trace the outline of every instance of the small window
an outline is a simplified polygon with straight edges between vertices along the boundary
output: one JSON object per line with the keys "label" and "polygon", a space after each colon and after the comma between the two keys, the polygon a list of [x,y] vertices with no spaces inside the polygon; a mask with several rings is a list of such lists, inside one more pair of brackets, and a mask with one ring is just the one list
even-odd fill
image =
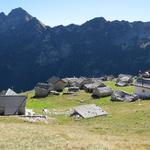
{"label": "small window", "polygon": [[146,90],[142,89],[142,92],[145,93],[145,91]]}

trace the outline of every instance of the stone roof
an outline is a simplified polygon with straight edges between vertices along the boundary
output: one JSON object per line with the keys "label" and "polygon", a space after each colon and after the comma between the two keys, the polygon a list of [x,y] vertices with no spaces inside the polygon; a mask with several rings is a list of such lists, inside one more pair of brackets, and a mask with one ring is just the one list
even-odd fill
{"label": "stone roof", "polygon": [[146,88],[150,88],[150,79],[148,78],[138,78],[134,83],[134,84],[132,85]]}
{"label": "stone roof", "polygon": [[77,114],[84,118],[90,118],[94,117],[99,116],[107,115],[107,112],[102,110],[99,106],[97,106],[94,104],[90,104],[86,105],[83,105],[75,107],[73,111],[74,114]]}
{"label": "stone roof", "polygon": [[105,84],[101,82],[96,82],[98,83],[85,84],[84,87],[92,89],[99,87],[105,87]]}
{"label": "stone roof", "polygon": [[5,95],[8,96],[18,95],[18,94],[9,88],[6,92]]}

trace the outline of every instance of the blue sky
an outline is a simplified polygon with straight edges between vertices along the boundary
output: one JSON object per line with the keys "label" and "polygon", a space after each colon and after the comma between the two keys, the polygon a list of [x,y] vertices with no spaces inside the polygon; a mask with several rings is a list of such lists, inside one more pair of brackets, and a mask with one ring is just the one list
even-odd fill
{"label": "blue sky", "polygon": [[21,7],[27,11],[32,15],[36,17],[45,24],[48,25],[52,26],[61,25],[59,24],[67,25],[73,23],[77,24],[81,24],[88,20],[89,20],[95,17],[104,17],[108,20],[122,20],[135,21],[139,20],[144,21],[150,21],[150,0],[0,0],[0,10],[1,12],[5,12],[7,14],[13,9],[19,7]]}

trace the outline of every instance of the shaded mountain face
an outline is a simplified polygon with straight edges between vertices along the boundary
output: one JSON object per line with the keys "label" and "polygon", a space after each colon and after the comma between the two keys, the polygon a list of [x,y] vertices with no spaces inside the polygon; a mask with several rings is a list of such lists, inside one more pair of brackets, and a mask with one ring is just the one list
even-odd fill
{"label": "shaded mountain face", "polygon": [[107,21],[103,18],[96,18],[85,23],[80,26],[72,24],[68,26],[59,26],[52,28],[44,25],[37,19],[29,14],[21,8],[18,8],[13,10],[7,15],[0,13],[0,76],[1,74],[0,83],[0,89],[4,89],[11,87],[18,91],[30,89],[39,81],[45,81],[51,76],[56,75],[61,77],[72,76],[85,76],[94,77],[106,74],[112,74],[116,75],[119,73],[126,73],[135,74],[140,70],[146,69],[150,67],[150,22],[132,22],[132,23],[125,21]]}

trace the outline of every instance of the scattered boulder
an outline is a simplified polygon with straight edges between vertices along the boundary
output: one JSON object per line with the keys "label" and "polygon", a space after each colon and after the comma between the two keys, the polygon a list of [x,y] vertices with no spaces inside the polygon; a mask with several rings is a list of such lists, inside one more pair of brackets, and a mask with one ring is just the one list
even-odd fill
{"label": "scattered boulder", "polygon": [[97,87],[99,88],[95,88],[93,91],[92,97],[94,98],[98,98],[103,97],[112,96],[110,95],[114,92],[113,91],[110,87]]}
{"label": "scattered boulder", "polygon": [[50,90],[49,89],[49,85],[46,83],[38,83],[35,88],[35,97],[39,98],[48,96]]}
{"label": "scattered boulder", "polygon": [[57,92],[62,92],[67,85],[68,83],[64,80],[61,79],[57,81],[53,84],[54,86],[54,90],[59,91]]}
{"label": "scattered boulder", "polygon": [[68,81],[65,77],[65,79],[61,79],[58,77],[52,76],[54,77],[49,78],[47,81],[51,88],[51,92],[53,90],[60,92],[62,92],[65,87],[68,86]]}
{"label": "scattered boulder", "polygon": [[72,78],[64,78],[63,80],[67,82],[67,87],[80,87],[81,82],[86,78],[81,77],[79,78],[74,77]]}
{"label": "scattered boulder", "polygon": [[117,82],[116,80],[116,85],[119,86],[126,86],[133,82],[133,76],[132,75],[120,74],[118,77]]}
{"label": "scattered boulder", "polygon": [[135,94],[130,94],[123,91],[117,90],[119,91],[116,91],[112,94],[111,99],[111,101],[118,101],[125,102],[123,101],[128,102],[132,102],[138,100],[138,96]]}
{"label": "scattered boulder", "polygon": [[92,93],[95,88],[101,87],[105,87],[105,83],[104,85],[102,82],[99,82],[95,83],[87,84],[83,85],[83,89],[87,92]]}
{"label": "scattered boulder", "polygon": [[95,82],[90,78],[85,78],[80,84],[80,89],[83,89],[83,86],[86,84],[91,84]]}

